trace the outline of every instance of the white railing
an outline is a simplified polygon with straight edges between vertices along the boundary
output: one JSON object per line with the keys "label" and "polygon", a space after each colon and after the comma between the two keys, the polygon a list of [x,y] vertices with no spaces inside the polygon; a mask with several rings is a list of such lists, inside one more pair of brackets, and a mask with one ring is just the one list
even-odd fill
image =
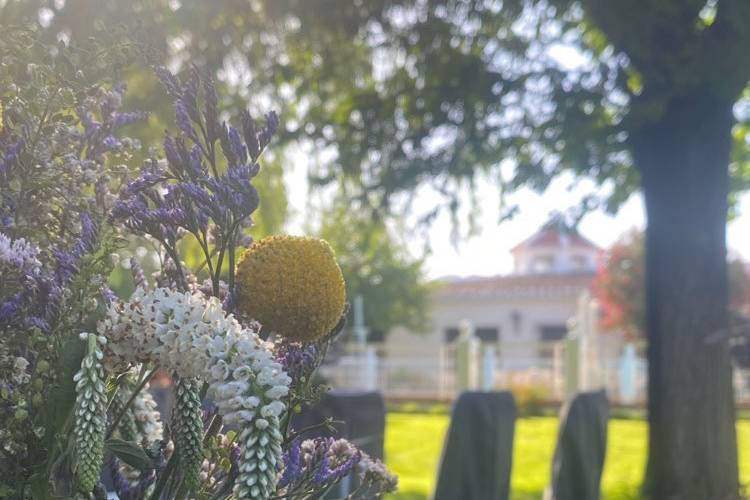
{"label": "white railing", "polygon": [[[418,350],[393,353],[377,352],[371,385],[385,394],[386,398],[396,399],[435,400],[448,401],[456,398],[455,349],[450,345],[445,345],[431,355]],[[501,344],[495,351],[494,388],[498,390],[518,389],[531,390],[550,402],[562,402],[565,397],[565,358],[563,342],[518,342],[511,344]],[[615,404],[630,405],[642,405],[646,402],[647,386],[647,367],[642,346],[638,350],[632,370],[635,375],[628,380],[629,388],[622,387],[621,352],[603,350],[599,352],[599,359],[590,378],[596,381],[594,387],[604,388],[610,401]],[[363,379],[363,371],[368,371],[356,352],[342,356],[333,364],[322,366],[321,373],[335,389],[364,389],[369,383]],[[734,379],[736,400],[738,404],[750,405],[750,370],[735,370]]]}

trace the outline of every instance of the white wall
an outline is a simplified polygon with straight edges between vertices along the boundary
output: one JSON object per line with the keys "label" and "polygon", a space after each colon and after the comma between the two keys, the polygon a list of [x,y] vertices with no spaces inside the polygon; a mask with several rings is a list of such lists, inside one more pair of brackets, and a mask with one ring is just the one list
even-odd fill
{"label": "white wall", "polygon": [[[536,247],[519,249],[514,252],[514,274],[520,274],[569,273],[574,272],[591,271],[596,270],[598,250],[573,245],[568,247],[555,248],[547,247]],[[545,271],[539,270],[535,264],[540,259],[550,258],[552,262],[551,268]]]}
{"label": "white wall", "polygon": [[[431,316],[432,320],[428,331],[423,334],[414,334],[403,328],[395,328],[386,339],[385,351],[393,356],[434,357],[439,355],[441,347],[444,343],[445,329],[458,327],[463,320],[468,320],[474,328],[489,327],[499,328],[498,350],[501,362],[510,368],[521,367],[536,358],[541,326],[563,326],[575,312],[576,295],[556,297],[544,296],[530,298],[516,299],[468,296],[462,298],[438,296],[433,300]],[[517,332],[514,328],[513,319],[514,310],[521,314]]]}

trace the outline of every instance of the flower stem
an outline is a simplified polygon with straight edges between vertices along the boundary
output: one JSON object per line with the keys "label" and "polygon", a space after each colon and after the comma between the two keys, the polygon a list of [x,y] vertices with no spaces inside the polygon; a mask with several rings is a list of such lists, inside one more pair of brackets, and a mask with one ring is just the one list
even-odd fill
{"label": "flower stem", "polygon": [[107,440],[112,434],[117,427],[124,416],[124,415],[135,399],[140,392],[155,374],[158,368],[155,368],[145,376],[136,387],[128,400],[114,420],[106,435]]}

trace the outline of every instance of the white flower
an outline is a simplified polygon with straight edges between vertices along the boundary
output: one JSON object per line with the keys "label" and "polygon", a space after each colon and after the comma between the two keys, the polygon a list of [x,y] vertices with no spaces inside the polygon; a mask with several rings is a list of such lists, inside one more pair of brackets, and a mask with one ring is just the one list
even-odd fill
{"label": "white flower", "polygon": [[[262,463],[271,472],[275,465],[280,459],[280,445],[279,418],[286,408],[281,399],[288,394],[290,379],[273,357],[272,344],[262,341],[255,330],[245,329],[230,315],[226,316],[217,298],[207,300],[200,294],[182,293],[163,288],[147,292],[139,287],[127,303],[115,303],[110,306],[105,317],[98,325],[99,334],[107,338],[105,363],[108,368],[122,370],[141,362],[151,362],[174,371],[182,378],[201,378],[209,382],[209,390],[226,424],[240,426],[243,456],[258,458],[253,454],[261,448],[264,456],[268,455],[268,461]],[[249,473],[249,463],[241,463],[241,469]],[[273,476],[264,477],[269,485],[274,483]],[[257,440],[251,435],[263,435],[263,439]]]}
{"label": "white flower", "polygon": [[233,370],[232,375],[235,380],[247,381],[251,377],[253,373],[250,367],[243,365]]}
{"label": "white flower", "polygon": [[254,396],[251,396],[244,398],[244,402],[243,405],[247,408],[255,408],[260,404],[260,400],[258,397]]}
{"label": "white flower", "polygon": [[26,383],[30,379],[30,375],[26,371],[30,363],[26,358],[22,357],[16,357],[13,364],[13,379],[17,384],[21,384]]}
{"label": "white flower", "polygon": [[211,377],[214,381],[222,381],[226,379],[229,374],[229,370],[227,365],[225,361],[220,359],[213,364],[210,369],[210,373]]}
{"label": "white flower", "polygon": [[257,349],[257,344],[248,339],[243,339],[238,341],[235,346],[239,354],[244,358],[252,357],[255,353]]}
{"label": "white flower", "polygon": [[225,339],[220,336],[214,336],[211,340],[207,347],[209,354],[213,357],[219,358],[224,356],[226,353],[226,346]]}
{"label": "white flower", "polygon": [[286,396],[288,394],[289,390],[288,386],[282,385],[277,385],[266,391],[265,396],[271,399],[279,399]]}
{"label": "white flower", "polygon": [[282,414],[285,408],[284,404],[279,401],[273,401],[266,405],[261,408],[261,415],[266,418],[271,416],[278,417]]}

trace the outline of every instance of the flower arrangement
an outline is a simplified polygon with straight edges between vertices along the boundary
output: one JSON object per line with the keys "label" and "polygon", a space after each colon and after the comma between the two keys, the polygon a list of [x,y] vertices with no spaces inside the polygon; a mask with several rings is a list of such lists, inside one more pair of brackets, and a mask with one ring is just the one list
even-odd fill
{"label": "flower arrangement", "polygon": [[[0,63],[27,77],[25,82],[10,81],[0,72],[0,450],[0,498],[104,498],[108,486],[122,499],[225,499],[318,498],[348,474],[359,479],[351,498],[374,498],[396,488],[396,478],[382,465],[343,439],[307,439],[293,428],[291,414],[316,401],[325,388],[313,382],[314,374],[343,325],[345,298],[343,279],[330,246],[313,238],[279,236],[252,242],[246,234],[260,201],[251,179],[262,172],[258,162],[279,125],[276,113],[267,114],[261,124],[242,111],[238,128],[221,121],[216,90],[211,78],[192,68],[182,80],[161,67],[155,71],[173,102],[178,133],[164,135],[162,155],[152,155],[136,170],[130,165],[140,144],[118,133],[125,126],[147,118],[146,113],[121,111],[125,87],[75,69],[80,56],[62,45],[39,65],[28,65],[30,34],[20,31],[9,34],[13,47],[0,45]],[[146,276],[137,259],[129,260],[135,291],[120,298],[107,286],[117,250],[138,241],[162,264],[153,276]],[[147,387],[157,372],[170,374],[175,398],[171,416],[161,415]],[[189,245],[201,252],[200,264],[190,267],[182,260]],[[105,485],[103,471],[112,479]]]}

